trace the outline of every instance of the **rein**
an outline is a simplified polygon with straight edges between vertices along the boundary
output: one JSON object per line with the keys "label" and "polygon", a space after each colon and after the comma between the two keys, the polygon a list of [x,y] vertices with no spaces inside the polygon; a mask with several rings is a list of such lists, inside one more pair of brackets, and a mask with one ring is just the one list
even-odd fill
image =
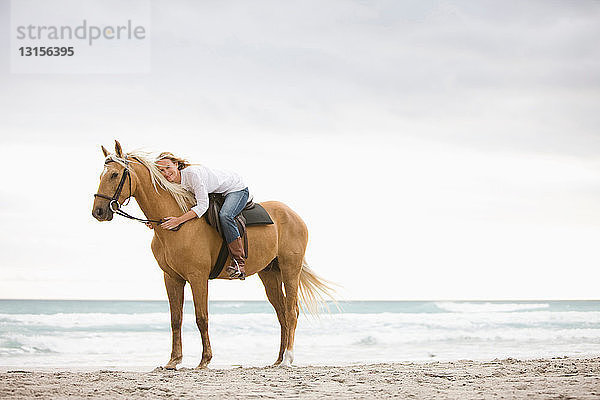
{"label": "rein", "polygon": [[[163,222],[163,220],[142,219],[131,215],[124,211],[120,208],[128,204],[131,197],[131,176],[128,169],[129,162],[125,159],[126,166],[120,181],[112,197],[103,194],[97,193],[93,196],[103,198],[109,200],[109,207],[111,211],[118,215],[134,220],[144,223],[155,223],[159,224]],[[122,206],[119,202],[118,199],[120,196],[125,183],[128,176],[129,178],[129,196],[126,201]],[[115,161],[109,160],[104,163],[107,164]]]}

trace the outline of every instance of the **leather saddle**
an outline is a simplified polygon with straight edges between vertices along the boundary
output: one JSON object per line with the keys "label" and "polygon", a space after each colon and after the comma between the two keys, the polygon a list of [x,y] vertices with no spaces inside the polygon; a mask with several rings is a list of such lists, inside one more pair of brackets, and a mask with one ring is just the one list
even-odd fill
{"label": "leather saddle", "polygon": [[[216,262],[211,271],[209,279],[214,279],[220,274],[226,261],[228,255],[227,244],[224,236],[219,217],[219,212],[223,204],[225,197],[219,193],[209,193],[209,205],[204,217],[207,222],[210,226],[214,227],[223,239],[223,243]],[[274,223],[266,210],[260,204],[249,201],[244,208],[241,213],[236,216],[235,220],[243,242],[244,248],[245,258],[248,258],[248,241],[246,231],[247,226],[267,225]]]}

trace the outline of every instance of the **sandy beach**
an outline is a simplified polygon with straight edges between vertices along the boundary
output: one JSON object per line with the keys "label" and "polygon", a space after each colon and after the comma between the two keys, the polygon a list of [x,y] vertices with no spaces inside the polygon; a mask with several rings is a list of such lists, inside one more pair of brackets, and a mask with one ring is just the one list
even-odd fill
{"label": "sandy beach", "polygon": [[600,358],[562,358],[527,360],[510,359],[481,362],[464,360],[452,362],[377,364],[336,367],[330,366],[312,366],[285,368],[266,367],[262,368],[209,369],[201,370],[184,369],[170,371],[159,368],[146,372],[127,372],[103,370],[86,372],[58,371],[46,372],[4,368],[0,374],[0,398],[20,399],[41,398],[110,398],[123,399],[178,398],[240,399],[245,398],[372,398],[445,399],[600,399]]}

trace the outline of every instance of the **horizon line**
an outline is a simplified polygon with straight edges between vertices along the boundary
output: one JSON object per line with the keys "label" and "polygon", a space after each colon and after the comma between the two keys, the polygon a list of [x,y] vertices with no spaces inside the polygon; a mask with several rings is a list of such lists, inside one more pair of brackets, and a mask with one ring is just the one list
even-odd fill
{"label": "horizon line", "polygon": [[[538,299],[430,299],[410,300],[406,299],[400,300],[378,299],[354,299],[336,300],[336,302],[422,302],[538,302],[542,301],[547,302],[570,301],[600,301],[600,299],[544,299],[540,298]],[[131,302],[168,302],[168,299],[75,299],[45,298],[0,298],[0,301],[79,301],[102,302],[114,301]],[[242,300],[238,299],[228,300],[209,300],[209,302],[260,302],[269,303],[268,300]],[[193,302],[193,299],[188,299],[184,302]],[[335,301],[327,300],[327,303]]]}

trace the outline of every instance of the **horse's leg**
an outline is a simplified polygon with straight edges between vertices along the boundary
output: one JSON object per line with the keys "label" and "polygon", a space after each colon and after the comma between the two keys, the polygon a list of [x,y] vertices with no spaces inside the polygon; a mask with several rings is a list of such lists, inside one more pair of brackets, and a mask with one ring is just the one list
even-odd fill
{"label": "horse's leg", "polygon": [[285,290],[285,311],[287,334],[287,341],[283,356],[283,360],[280,366],[291,366],[294,358],[293,350],[296,326],[299,313],[298,302],[298,291],[302,264],[303,254],[291,254],[287,256],[279,256],[279,264],[282,275],[282,279]]}
{"label": "horse's leg", "polygon": [[212,352],[210,344],[208,329],[208,277],[204,277],[202,278],[196,278],[190,281],[193,297],[196,319],[196,323],[201,334],[203,349],[202,354],[202,358],[197,368],[206,368],[212,357]]}
{"label": "horse's leg", "polygon": [[183,308],[185,280],[181,279],[176,279],[171,277],[166,273],[164,273],[164,279],[169,301],[171,317],[172,343],[172,350],[171,357],[165,368],[168,369],[176,369],[176,367],[182,360],[182,347],[181,332]]}
{"label": "horse's leg", "polygon": [[263,283],[267,297],[269,301],[275,309],[281,328],[281,334],[280,349],[278,357],[274,365],[278,365],[282,362],[284,351],[287,345],[287,334],[288,336],[287,324],[285,316],[285,297],[282,290],[281,274],[279,270],[267,270],[269,271],[262,270],[258,274]]}

